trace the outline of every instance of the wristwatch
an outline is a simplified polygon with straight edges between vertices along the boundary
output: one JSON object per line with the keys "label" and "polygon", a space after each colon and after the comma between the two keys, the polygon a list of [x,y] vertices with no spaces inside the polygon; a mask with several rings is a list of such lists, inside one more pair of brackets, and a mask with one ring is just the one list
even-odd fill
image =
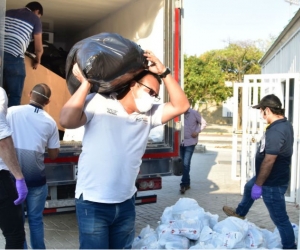
{"label": "wristwatch", "polygon": [[171,72],[170,68],[167,67],[165,71],[166,72],[164,72],[160,75],[158,76],[161,78],[165,78],[168,74],[172,73]]}

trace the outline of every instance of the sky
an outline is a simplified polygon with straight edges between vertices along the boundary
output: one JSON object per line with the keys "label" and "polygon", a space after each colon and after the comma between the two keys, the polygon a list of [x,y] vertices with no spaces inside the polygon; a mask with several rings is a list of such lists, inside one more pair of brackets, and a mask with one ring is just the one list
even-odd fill
{"label": "sky", "polygon": [[184,13],[183,26],[183,52],[188,55],[200,55],[207,51],[215,49],[223,49],[228,43],[228,41],[232,41],[259,40],[257,39],[267,40],[272,36],[277,37],[299,9],[298,5],[291,4],[285,0],[183,0]]}

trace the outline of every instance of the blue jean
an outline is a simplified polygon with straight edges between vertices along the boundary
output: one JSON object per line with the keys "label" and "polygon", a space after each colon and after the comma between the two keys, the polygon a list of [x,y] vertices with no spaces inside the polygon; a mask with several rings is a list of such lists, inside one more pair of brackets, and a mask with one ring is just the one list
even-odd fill
{"label": "blue jean", "polygon": [[[28,194],[25,202],[26,204],[27,215],[30,232],[30,236],[31,248],[34,249],[45,249],[44,236],[43,212],[44,211],[45,203],[48,193],[48,187],[46,183],[45,185],[37,187],[28,187]],[[27,245],[25,241],[25,250],[27,247]]]}
{"label": "blue jean", "polygon": [[26,75],[25,67],[24,58],[18,57],[16,57],[6,52],[4,52],[4,56],[3,77],[3,83],[4,81],[3,87],[5,90],[7,94],[8,98],[8,107],[18,105],[20,105],[24,83]]}
{"label": "blue jean", "polygon": [[190,169],[191,159],[196,145],[193,145],[189,146],[180,146],[180,155],[182,159],[184,168],[180,186],[186,186],[184,187],[190,186]]}
{"label": "blue jean", "polygon": [[[286,185],[284,186],[263,186],[262,190],[262,194],[263,200],[269,212],[271,218],[275,225],[278,229],[280,234],[283,247],[283,249],[296,249],[294,232],[291,223],[287,214],[286,209],[285,197],[284,195],[286,191],[288,186]],[[254,184],[256,180],[256,176],[255,176],[245,184],[243,197],[235,212],[241,216],[246,216],[252,205],[254,201],[251,197],[251,191]]]}
{"label": "blue jean", "polygon": [[83,195],[78,199],[76,199],[76,212],[79,229],[79,235],[80,249],[130,249],[135,235],[135,198],[133,197],[121,203],[111,204],[92,202],[83,199]]}

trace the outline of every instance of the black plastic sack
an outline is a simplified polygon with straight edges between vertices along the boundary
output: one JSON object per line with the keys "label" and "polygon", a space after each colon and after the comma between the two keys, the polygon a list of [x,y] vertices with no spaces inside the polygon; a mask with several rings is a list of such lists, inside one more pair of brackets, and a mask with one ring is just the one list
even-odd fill
{"label": "black plastic sack", "polygon": [[139,73],[147,67],[148,62],[143,55],[144,52],[139,45],[134,42],[127,39],[116,33],[101,33],[87,38],[76,43],[71,49],[67,57],[66,66],[66,80],[69,91],[72,95],[77,90],[80,85],[80,83],[73,74],[72,71],[73,65],[77,62],[79,67],[83,74],[92,85],[91,92],[106,93],[116,92],[124,87],[125,84],[132,79]]}

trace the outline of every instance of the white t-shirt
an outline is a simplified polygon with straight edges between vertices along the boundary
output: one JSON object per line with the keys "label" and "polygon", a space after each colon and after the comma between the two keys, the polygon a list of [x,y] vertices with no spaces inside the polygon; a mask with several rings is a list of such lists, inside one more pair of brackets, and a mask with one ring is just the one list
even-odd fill
{"label": "white t-shirt", "polygon": [[[1,86],[0,89],[0,140],[7,138],[7,137],[11,136],[12,133],[10,128],[8,124],[6,119],[7,109],[7,105],[8,101],[7,96],[5,91]],[[9,170],[8,168],[4,163],[0,157],[0,170]]]}
{"label": "white t-shirt", "polygon": [[45,148],[55,149],[60,147],[58,129],[54,120],[49,114],[39,107],[30,104],[28,105],[13,106],[8,109],[7,120],[13,132],[12,136],[17,155],[27,186],[32,187],[40,186],[46,183],[45,169],[44,158]]}
{"label": "white t-shirt", "polygon": [[85,125],[85,132],[82,144],[82,151],[78,165],[78,174],[75,198],[79,198],[83,193],[83,199],[94,202],[107,203],[120,203],[132,197],[136,191],[135,182],[147,144],[150,129],[161,124],[163,107],[163,104],[153,106],[151,110],[144,114],[135,113],[128,115],[120,102],[111,95],[110,97],[98,94],[90,94],[87,98],[87,103],[84,111],[87,117],[87,122]]}

